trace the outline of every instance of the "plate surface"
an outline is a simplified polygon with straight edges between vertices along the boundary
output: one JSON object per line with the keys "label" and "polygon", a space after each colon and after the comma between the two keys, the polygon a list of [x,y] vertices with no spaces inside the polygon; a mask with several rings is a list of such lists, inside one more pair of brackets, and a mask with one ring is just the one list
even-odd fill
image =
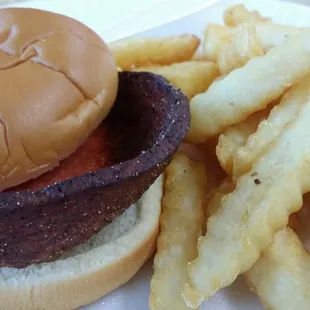
{"label": "plate surface", "polygon": [[[247,8],[257,10],[266,16],[272,17],[274,22],[299,26],[310,26],[310,7],[284,2],[265,0],[241,0],[237,1],[233,0],[224,0],[208,8],[206,8],[194,14],[165,25],[150,30],[146,32],[137,34],[137,36],[144,36],[167,35],[189,32],[200,36],[205,25],[211,22],[222,23],[222,14],[225,9],[230,6],[237,3],[244,3]],[[148,310],[149,281],[152,273],[152,264],[151,261],[144,266],[132,280],[125,285],[91,305],[80,308],[80,310]],[[240,276],[235,283],[227,288],[223,289],[201,307],[201,310],[264,310],[258,298],[254,294],[250,292],[242,278]],[[77,5],[73,6],[68,13],[68,6],[54,6],[52,1],[48,3],[41,1],[33,1],[31,5],[26,4],[22,6],[33,6],[50,10],[65,14],[70,14],[70,16],[80,19],[82,8]],[[105,38],[113,39],[109,30],[102,25],[103,21],[98,19],[98,14],[89,9],[89,15],[83,21],[85,22]],[[89,1],[84,1],[87,5],[89,8]],[[98,3],[105,3],[105,1],[95,1]],[[109,25],[112,26],[113,22]]]}
{"label": "plate surface", "polygon": [[115,0],[111,1],[105,0],[92,0],[88,1],[82,0],[15,0],[0,0],[0,5],[13,7],[29,7],[47,10],[57,13],[62,13],[79,20],[85,24],[92,28],[108,42],[126,37],[134,34],[138,32],[147,30],[169,22],[174,21],[198,11],[220,0],[193,0],[189,1],[169,0],[130,0],[130,6],[127,5],[127,0]]}

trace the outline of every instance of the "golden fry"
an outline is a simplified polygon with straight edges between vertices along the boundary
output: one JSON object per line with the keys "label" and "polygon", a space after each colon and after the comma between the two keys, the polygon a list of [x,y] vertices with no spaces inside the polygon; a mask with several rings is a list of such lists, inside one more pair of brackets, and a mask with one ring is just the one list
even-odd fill
{"label": "golden fry", "polygon": [[[276,234],[273,244],[266,250],[255,264],[249,271],[244,274],[251,289],[256,292],[267,309],[306,309],[309,302],[310,295],[308,289],[310,282],[309,272],[310,268],[310,258],[296,234],[287,227]],[[225,180],[218,189],[215,190],[209,199],[208,204],[208,213],[215,214],[221,207],[221,203],[224,196],[234,190],[235,186],[230,180]]]}
{"label": "golden fry", "polygon": [[[216,213],[220,209],[221,205],[222,198],[227,194],[231,192],[235,189],[235,186],[229,177],[221,182],[218,188],[214,189],[210,194],[207,201],[206,216],[207,221],[209,216]],[[196,309],[201,304],[204,299],[203,295],[194,287],[189,282],[184,285],[182,292],[184,300],[189,307]],[[200,239],[198,242],[198,247],[199,245]]]}
{"label": "golden fry", "polygon": [[191,60],[194,61],[212,61],[208,59],[202,52],[202,50],[197,50],[195,54],[193,56]]}
{"label": "golden fry", "polygon": [[204,217],[206,176],[203,164],[192,163],[185,155],[176,155],[166,170],[167,179],[165,185],[165,194],[163,200],[163,211],[160,223],[160,234],[157,242],[157,251],[154,261],[154,273],[151,280],[150,293],[150,309],[156,310],[173,309],[189,309],[183,300],[181,293],[181,289],[189,280],[187,269],[188,262],[197,256],[197,241],[201,234]]}
{"label": "golden fry", "polygon": [[240,4],[227,9],[224,13],[224,21],[226,25],[230,27],[234,27],[246,22],[249,23],[268,23],[272,21],[270,20],[272,19],[261,16],[257,11],[250,11],[245,8],[245,6]]}
{"label": "golden fry", "polygon": [[257,57],[250,60],[244,67],[233,71],[223,78],[213,82],[206,92],[193,97],[190,103],[192,120],[191,121],[191,127],[186,141],[193,143],[202,143],[211,137],[219,134],[229,127],[237,123],[242,121],[255,112],[264,109],[270,102],[278,97],[291,85],[299,81],[310,72],[310,30],[309,30],[279,46],[275,47],[262,57]]}
{"label": "golden fry", "polygon": [[[310,28],[303,28],[291,26],[268,23],[251,23],[243,23],[234,28],[230,28],[225,26],[214,24],[209,24],[204,31],[203,35],[202,50],[202,54],[204,58],[212,61],[217,62],[219,57],[224,57],[220,55],[220,50],[227,44],[231,42],[236,34],[244,27],[252,27],[255,33],[256,43],[260,45],[264,53],[268,52],[272,48],[285,43],[288,39],[296,37],[301,34],[302,31]],[[246,35],[242,37],[246,39]],[[238,51],[242,51],[241,47]],[[250,25],[248,26],[242,26],[244,25]]]}
{"label": "golden fry", "polygon": [[302,29],[303,30],[307,28],[301,28],[292,26],[272,24],[267,23],[255,23],[256,30],[256,34],[257,38],[261,44],[265,52],[269,51],[273,47],[280,45],[286,42],[288,39],[296,37],[301,34]]}
{"label": "golden fry", "polygon": [[159,74],[163,76],[178,88],[180,88],[187,96],[190,99],[195,95],[206,91],[215,78],[219,76],[218,68],[216,64],[212,62],[202,61],[186,61],[188,62],[176,63],[169,66],[153,66],[137,68],[135,71],[147,71]]}
{"label": "golden fry", "polygon": [[179,152],[188,156],[191,160],[195,162],[202,163],[205,165],[208,178],[205,190],[207,197],[211,191],[216,188],[221,184],[222,180],[226,178],[227,174],[223,170],[220,165],[218,161],[215,153],[215,149],[217,141],[210,141],[210,143],[203,145],[195,145],[184,143],[180,146]]}
{"label": "golden fry", "polygon": [[256,33],[256,28],[254,24],[243,23],[243,24],[238,25],[235,29],[231,39],[229,42],[223,42],[220,47],[217,57],[217,62],[221,75],[225,75],[237,68],[243,67],[249,60],[255,57],[264,55],[264,51],[260,42],[257,38]]}
{"label": "golden fry", "polygon": [[[267,150],[271,143],[274,143],[289,123],[295,119],[301,106],[306,103],[310,94],[308,88],[297,85],[283,97],[279,104],[274,107],[267,118],[260,123],[255,133],[251,134],[247,140],[246,144],[238,148],[234,155],[233,164],[233,170],[232,174],[235,179],[239,177],[250,170],[253,164],[261,154]],[[310,86],[310,76],[307,76],[303,81],[304,86],[308,83]]]}
{"label": "golden fry", "polygon": [[129,39],[114,42],[109,45],[117,64],[123,70],[130,70],[137,67],[152,65],[169,65],[176,62],[181,62],[190,60],[195,53],[200,43],[200,39],[194,35],[190,34],[182,34],[184,35],[165,37],[137,38]]}
{"label": "golden fry", "polygon": [[250,287],[260,298],[264,306],[268,309],[282,310],[283,309],[308,309],[310,304],[310,295],[309,291],[310,283],[310,257],[296,234],[291,229],[287,228],[275,233],[274,241],[272,245],[265,251],[256,263],[245,275]]}
{"label": "golden fry", "polygon": [[254,114],[250,116],[244,121],[226,129],[219,137],[218,144],[216,148],[216,153],[219,161],[222,167],[228,175],[232,176],[233,164],[234,156],[238,149],[246,144],[248,138],[251,134],[255,133],[257,129],[259,124],[262,120],[267,118],[269,113],[269,109],[265,109]]}
{"label": "golden fry", "polygon": [[205,29],[203,35],[202,52],[203,56],[212,61],[217,62],[218,54],[221,47],[223,43],[227,42],[228,43],[230,41],[233,34],[227,27],[215,24],[209,24]]}
{"label": "golden fry", "polygon": [[[233,192],[223,197],[220,209],[209,218],[206,237],[201,237],[198,247],[199,257],[189,264],[189,274],[194,287],[203,294],[205,298],[209,298],[220,288],[230,285],[240,273],[248,271],[258,259],[262,251],[272,244],[274,233],[286,227],[289,215],[299,210],[302,205],[302,194],[310,190],[310,180],[309,176],[310,170],[310,129],[309,125],[310,113],[310,96],[308,96],[307,102],[301,106],[299,114],[293,122],[289,124],[279,137],[253,165],[251,170],[237,181],[236,188]],[[299,87],[301,93],[303,88],[307,88],[310,94],[310,85],[304,81]],[[300,95],[296,91],[296,96]]]}

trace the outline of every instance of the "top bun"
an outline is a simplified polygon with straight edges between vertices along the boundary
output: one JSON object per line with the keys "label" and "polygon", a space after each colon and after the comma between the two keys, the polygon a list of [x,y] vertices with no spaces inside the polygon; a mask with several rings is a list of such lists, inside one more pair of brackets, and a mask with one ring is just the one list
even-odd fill
{"label": "top bun", "polygon": [[38,176],[58,165],[60,161],[72,154],[85,140],[106,116],[109,112],[116,97],[118,82],[117,68],[109,50],[103,40],[91,30],[77,21],[64,16],[44,11],[32,9],[11,8],[0,10],[0,190],[20,184]]}

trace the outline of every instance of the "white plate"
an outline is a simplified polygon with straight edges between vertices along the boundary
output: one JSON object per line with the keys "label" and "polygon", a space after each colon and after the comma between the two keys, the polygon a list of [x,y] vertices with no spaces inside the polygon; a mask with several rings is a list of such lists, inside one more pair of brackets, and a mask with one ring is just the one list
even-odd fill
{"label": "white plate", "polygon": [[[168,35],[188,32],[200,35],[206,24],[211,22],[222,23],[222,14],[225,9],[233,4],[243,2],[250,9],[256,9],[264,15],[272,17],[274,22],[302,26],[310,26],[310,7],[303,6],[290,3],[267,0],[224,0],[208,8],[206,8],[194,14],[178,20],[136,35],[142,36]],[[92,0],[92,6],[88,6],[90,1],[80,0],[70,0],[66,1],[55,0],[53,1],[37,1],[15,5],[18,6],[31,6],[69,15],[86,23],[106,39],[112,40],[123,35],[125,30],[127,34],[129,29],[112,33],[112,29],[115,25],[115,21],[110,19],[108,27],[105,19],[98,13],[109,0]],[[151,261],[146,264],[130,282],[98,301],[88,306],[83,307],[79,310],[148,310],[149,281],[152,272]],[[227,288],[223,289],[201,307],[201,310],[264,310],[258,298],[249,291],[241,276],[239,278],[234,284]],[[156,15],[143,8],[144,21],[148,16]],[[211,3],[205,0],[204,7]],[[142,18],[137,20],[142,23]],[[68,9],[70,1],[70,11]],[[192,7],[192,12],[196,9]],[[163,6],[162,10],[166,10]]]}
{"label": "white plate", "polygon": [[[29,7],[52,11],[52,12],[65,14],[79,20],[85,24],[92,28],[108,42],[135,34],[135,33],[148,30],[172,21],[179,19],[213,4],[220,0],[192,0],[188,1],[170,0],[130,0],[130,6],[127,0],[87,0],[34,0],[30,1],[24,1],[12,2],[2,7]],[[1,0],[3,4],[6,1],[15,1],[13,0]]]}
{"label": "white plate", "polygon": [[[148,305],[149,283],[152,271],[152,265],[150,260],[130,282],[110,294],[99,301],[89,306],[80,308],[84,310],[148,310]],[[194,33],[200,36],[203,29],[207,23],[212,22],[220,23],[222,20],[222,12],[229,6],[235,3],[240,3],[241,1],[228,0],[224,0],[209,8],[204,9],[192,15],[186,17],[179,20],[139,34],[138,36],[145,36],[168,35],[186,32]],[[208,301],[203,304],[200,310],[262,310],[264,309],[256,295],[249,290],[242,277],[239,277],[237,281],[231,286],[220,291]],[[276,23],[288,24],[300,26],[310,26],[310,7],[283,2],[264,0],[246,0],[242,1],[247,8],[257,10],[266,16],[271,16]]]}

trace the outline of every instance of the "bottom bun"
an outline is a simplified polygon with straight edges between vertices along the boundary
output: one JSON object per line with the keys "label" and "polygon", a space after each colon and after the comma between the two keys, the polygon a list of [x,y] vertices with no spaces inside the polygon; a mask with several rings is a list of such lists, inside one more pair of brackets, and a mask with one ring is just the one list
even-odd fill
{"label": "bottom bun", "polygon": [[12,310],[53,309],[61,310],[72,309],[91,303],[127,282],[139,269],[154,251],[157,237],[161,210],[161,202],[163,191],[163,176],[160,176],[156,181],[142,197],[119,217],[94,236],[86,243],[79,246],[66,253],[56,261],[29,266],[23,269],[9,268],[0,268],[0,309]]}

